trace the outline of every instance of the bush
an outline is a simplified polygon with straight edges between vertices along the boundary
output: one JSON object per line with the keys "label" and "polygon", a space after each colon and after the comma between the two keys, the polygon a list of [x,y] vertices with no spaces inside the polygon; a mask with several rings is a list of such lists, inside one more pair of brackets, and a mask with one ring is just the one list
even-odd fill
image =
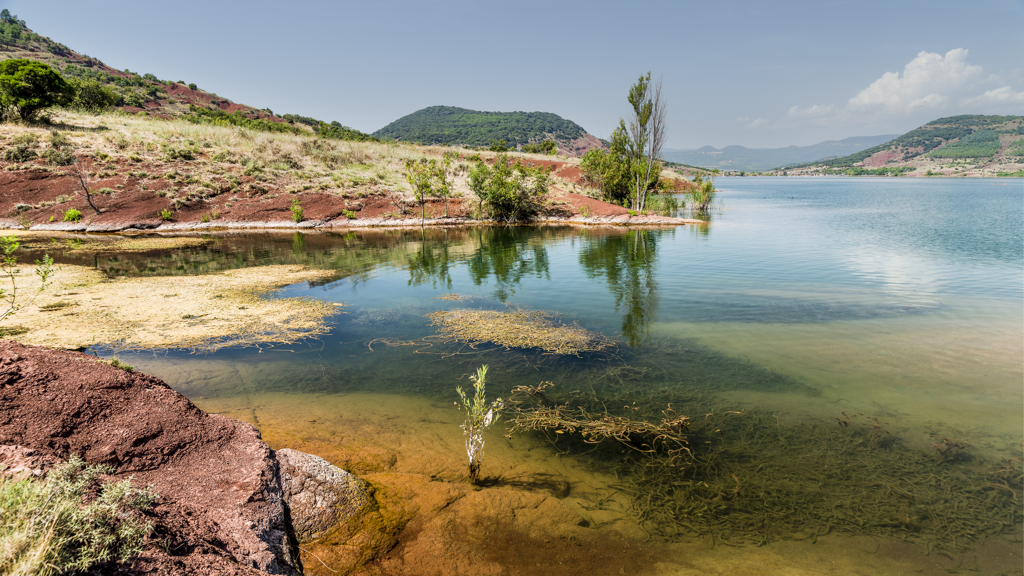
{"label": "bush", "polygon": [[189,83],[188,86],[189,89],[195,91],[199,89],[195,83]]}
{"label": "bush", "polygon": [[197,154],[199,153],[198,148],[185,146],[181,147],[177,147],[169,144],[162,145],[165,161],[183,160],[188,161],[194,160]]}
{"label": "bush", "polygon": [[63,221],[68,222],[77,222],[81,220],[82,215],[80,211],[76,209],[72,208],[64,213],[63,217]]}
{"label": "bush", "polygon": [[74,97],[74,88],[63,79],[60,74],[47,65],[37,61],[26,59],[0,60],[0,107],[5,115],[16,116],[23,120],[32,120],[45,108],[68,103]]}
{"label": "bush", "polygon": [[[127,561],[141,550],[145,536],[152,530],[152,525],[139,518],[139,512],[148,509],[158,496],[150,487],[141,490],[132,488],[130,478],[121,482],[101,484],[97,477],[113,471],[107,466],[87,466],[79,456],[72,456],[67,462],[51,470],[45,481],[31,478],[18,481],[0,477],[0,573],[51,575],[88,571],[95,565],[111,561]],[[94,493],[99,483],[98,495],[83,505],[83,498]]]}
{"label": "bush", "polygon": [[480,199],[482,207],[486,207],[488,214],[493,218],[509,222],[514,222],[528,219],[538,211],[544,198],[548,194],[549,181],[548,172],[518,164],[512,165],[506,155],[502,154],[498,157],[492,169],[482,162],[478,163],[469,176],[469,186]]}
{"label": "bush", "polygon": [[557,144],[552,140],[544,140],[544,142],[527,144],[522,147],[522,151],[528,153],[535,153],[552,155],[557,152]]}
{"label": "bush", "polygon": [[292,218],[294,222],[298,223],[302,221],[304,211],[298,198],[294,198],[291,205],[290,209],[292,214]]}
{"label": "bush", "polygon": [[489,150],[493,152],[503,153],[508,151],[508,146],[504,138],[499,140],[490,140]]}
{"label": "bush", "polygon": [[712,178],[703,179],[699,172],[695,177],[694,182],[696,186],[694,190],[690,193],[693,203],[693,210],[700,214],[706,214],[713,202],[716,192]]}
{"label": "bush", "polygon": [[81,79],[75,78],[70,81],[76,95],[70,103],[70,107],[93,113],[102,112],[112,107],[122,100],[122,96],[117,92],[94,79],[88,78]]}
{"label": "bush", "polygon": [[74,164],[76,157],[72,149],[68,148],[50,148],[43,153],[43,157],[53,166],[68,166]]}
{"label": "bush", "polygon": [[171,220],[173,216],[173,212],[170,210],[165,208],[161,210],[160,215],[161,219],[165,221],[169,221]]}
{"label": "bush", "polygon": [[31,145],[24,143],[18,143],[6,149],[4,153],[4,159],[9,162],[24,162],[36,158],[37,154]]}

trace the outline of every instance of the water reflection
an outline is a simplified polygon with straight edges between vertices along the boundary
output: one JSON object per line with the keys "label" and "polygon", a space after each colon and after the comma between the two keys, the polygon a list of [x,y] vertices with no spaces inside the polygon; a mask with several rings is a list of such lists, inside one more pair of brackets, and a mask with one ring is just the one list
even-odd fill
{"label": "water reflection", "polygon": [[631,347],[641,347],[650,340],[650,328],[655,319],[659,303],[655,273],[657,242],[661,231],[641,230],[629,230],[625,234],[597,236],[581,248],[579,256],[580,265],[590,280],[601,276],[605,279],[615,299],[616,311],[624,311],[622,323],[622,333]]}
{"label": "water reflection", "polygon": [[424,229],[421,233],[420,245],[406,256],[406,266],[409,272],[408,286],[419,286],[429,282],[434,289],[439,284],[450,291],[452,287],[451,266],[460,259],[454,258],[450,246],[447,230],[442,230],[443,234],[440,238],[428,238]]}
{"label": "water reflection", "polygon": [[516,228],[489,228],[474,230],[479,246],[468,262],[469,275],[475,285],[479,286],[488,278],[493,275],[496,285],[494,297],[503,302],[507,301],[523,278],[530,275],[550,280],[549,261],[547,250],[544,244],[546,235],[527,234],[524,230]]}

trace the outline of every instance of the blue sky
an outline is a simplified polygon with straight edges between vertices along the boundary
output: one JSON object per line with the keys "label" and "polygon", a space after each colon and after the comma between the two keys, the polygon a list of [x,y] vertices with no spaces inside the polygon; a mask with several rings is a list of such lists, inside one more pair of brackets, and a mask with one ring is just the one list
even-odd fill
{"label": "blue sky", "polygon": [[369,132],[411,112],[430,105],[454,105],[478,110],[555,112],[599,136],[607,137],[627,110],[626,93],[641,72],[663,77],[670,121],[669,148],[737,144],[755,147],[805,145],[828,139],[904,132],[939,117],[957,114],[1024,114],[1024,0],[926,1],[667,2],[496,2],[385,0],[362,2],[295,0],[291,2],[178,0],[174,2],[35,0],[0,0],[37,32],[118,68],[189,82],[237,102],[331,120]]}

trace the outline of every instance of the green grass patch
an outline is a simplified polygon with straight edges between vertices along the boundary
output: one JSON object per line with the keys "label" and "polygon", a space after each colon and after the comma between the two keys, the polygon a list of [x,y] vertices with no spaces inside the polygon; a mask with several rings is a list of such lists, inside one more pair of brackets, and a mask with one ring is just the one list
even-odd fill
{"label": "green grass patch", "polygon": [[[141,550],[145,536],[152,530],[152,524],[141,519],[141,512],[149,508],[158,496],[149,487],[141,490],[132,487],[130,479],[115,483],[101,483],[98,476],[113,471],[107,466],[87,466],[81,458],[73,455],[69,461],[51,470],[45,480],[31,478],[20,480],[0,477],[0,573],[46,576],[71,572],[86,572],[95,565],[111,561],[127,561]],[[87,498],[87,494],[94,494],[98,485],[99,489],[96,498]]]}

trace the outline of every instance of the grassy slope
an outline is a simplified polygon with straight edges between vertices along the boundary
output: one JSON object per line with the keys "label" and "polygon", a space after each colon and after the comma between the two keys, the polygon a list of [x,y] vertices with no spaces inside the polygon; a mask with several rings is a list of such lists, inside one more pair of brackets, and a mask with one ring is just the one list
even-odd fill
{"label": "grassy slope", "polygon": [[369,135],[333,122],[321,128],[319,120],[299,115],[287,114],[278,117],[269,110],[260,110],[197,88],[193,89],[183,81],[160,80],[153,75],[117,70],[94,58],[80,54],[66,46],[34,32],[19,23],[0,22],[0,60],[22,58],[41,61],[58,70],[65,78],[90,79],[98,81],[117,92],[122,98],[116,108],[133,113],[143,112],[164,117],[190,117],[197,121],[242,124],[248,122],[279,124],[279,129],[295,133],[320,131],[324,137],[343,140],[373,140]]}
{"label": "grassy slope", "polygon": [[791,173],[836,173],[858,168],[878,169],[883,168],[914,167],[917,173],[923,174],[929,169],[935,174],[993,176],[1001,172],[1012,172],[1024,168],[1024,159],[1019,142],[1024,138],[1024,116],[997,116],[963,115],[938,119],[888,142],[848,156],[789,167]]}
{"label": "grassy slope", "polygon": [[[405,176],[405,161],[439,157],[453,151],[465,158],[454,166],[454,192],[465,199],[464,206],[476,205],[476,199],[466,183],[474,151],[449,147],[434,147],[392,142],[348,142],[317,138],[312,134],[261,132],[239,126],[195,124],[182,119],[167,119],[114,112],[98,115],[64,111],[55,114],[52,125],[28,126],[0,123],[0,157],[18,141],[34,140],[33,151],[39,157],[21,162],[0,160],[0,216],[38,223],[61,222],[66,209],[73,207],[94,223],[157,220],[160,210],[172,210],[174,223],[199,221],[204,217],[226,221],[290,220],[289,204],[297,198],[306,209],[305,219],[335,219],[348,212],[355,218],[419,215]],[[549,201],[555,213],[565,206],[564,192],[597,195],[579,181],[578,158],[511,153],[512,157],[527,163],[557,163]],[[51,166],[43,158],[56,132],[69,141],[77,157],[85,159],[96,201],[104,213],[95,217],[67,167]],[[188,150],[191,160],[172,154]],[[679,178],[667,169],[665,178]],[[483,152],[484,160],[496,154]]]}
{"label": "grassy slope", "polygon": [[474,147],[488,147],[491,141],[504,140],[513,147],[552,138],[560,144],[578,139],[586,135],[586,131],[577,124],[551,113],[537,112],[482,112],[447,106],[432,106],[402,117],[372,134],[383,139],[396,139],[427,144],[456,144]]}

